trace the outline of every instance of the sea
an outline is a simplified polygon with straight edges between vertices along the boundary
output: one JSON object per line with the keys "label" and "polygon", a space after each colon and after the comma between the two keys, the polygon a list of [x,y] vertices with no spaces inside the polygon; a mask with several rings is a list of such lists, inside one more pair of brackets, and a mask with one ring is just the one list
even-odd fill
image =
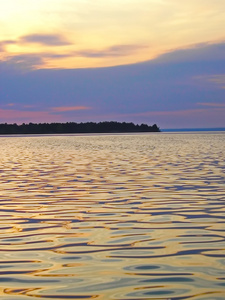
{"label": "sea", "polygon": [[166,300],[225,300],[225,132],[160,132],[162,133],[66,135],[20,135],[0,136],[0,300],[58,299],[137,300],[143,299]]}

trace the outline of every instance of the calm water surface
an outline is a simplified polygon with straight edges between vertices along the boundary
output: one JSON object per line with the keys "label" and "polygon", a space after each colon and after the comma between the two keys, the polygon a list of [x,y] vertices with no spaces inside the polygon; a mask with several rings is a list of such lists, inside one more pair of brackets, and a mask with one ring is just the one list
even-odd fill
{"label": "calm water surface", "polygon": [[225,298],[225,133],[199,133],[161,134],[122,135],[70,136],[20,136],[0,137],[0,296],[1,300],[57,299],[117,299],[121,300],[146,299],[165,299],[221,300]]}

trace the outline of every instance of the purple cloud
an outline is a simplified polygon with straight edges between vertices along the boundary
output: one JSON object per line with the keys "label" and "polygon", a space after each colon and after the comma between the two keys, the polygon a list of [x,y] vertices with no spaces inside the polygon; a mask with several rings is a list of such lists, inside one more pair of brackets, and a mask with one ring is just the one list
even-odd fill
{"label": "purple cloud", "polygon": [[20,42],[25,43],[36,43],[47,46],[61,46],[70,45],[71,43],[65,39],[62,35],[54,34],[29,34],[31,35],[27,35],[20,38]]}
{"label": "purple cloud", "polygon": [[225,60],[225,41],[220,41],[222,42],[214,43],[202,43],[190,45],[184,48],[180,49],[173,49],[170,51],[161,55],[154,60],[154,62],[159,63],[172,63],[191,62],[198,61],[196,62],[205,61],[212,61]]}
{"label": "purple cloud", "polygon": [[108,57],[123,56],[132,54],[137,51],[141,49],[146,48],[146,46],[142,45],[116,45],[102,50],[96,51],[98,50],[84,50],[76,52],[75,51],[75,55],[79,55],[79,56],[91,58],[100,57]]}

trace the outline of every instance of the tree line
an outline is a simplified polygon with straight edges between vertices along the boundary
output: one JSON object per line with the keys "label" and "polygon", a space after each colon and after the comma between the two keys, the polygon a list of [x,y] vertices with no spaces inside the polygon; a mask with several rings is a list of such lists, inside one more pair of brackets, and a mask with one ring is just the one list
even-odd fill
{"label": "tree line", "polygon": [[5,123],[0,125],[0,134],[52,134],[75,133],[114,133],[137,132],[160,132],[159,127],[155,124],[151,126],[146,124],[136,125],[133,123],[122,122],[110,121],[101,122],[97,123],[93,122],[77,123],[73,122],[61,123],[31,123],[27,124],[23,123],[24,124],[19,125],[15,123],[13,124],[9,124]]}

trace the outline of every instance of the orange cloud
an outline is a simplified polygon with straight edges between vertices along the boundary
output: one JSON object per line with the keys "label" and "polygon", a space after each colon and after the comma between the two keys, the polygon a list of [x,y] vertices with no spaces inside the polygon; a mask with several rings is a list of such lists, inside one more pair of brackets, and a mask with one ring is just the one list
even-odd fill
{"label": "orange cloud", "polygon": [[71,107],[54,107],[51,109],[55,112],[64,112],[71,111],[86,110],[91,109],[90,107],[82,106],[75,106]]}

